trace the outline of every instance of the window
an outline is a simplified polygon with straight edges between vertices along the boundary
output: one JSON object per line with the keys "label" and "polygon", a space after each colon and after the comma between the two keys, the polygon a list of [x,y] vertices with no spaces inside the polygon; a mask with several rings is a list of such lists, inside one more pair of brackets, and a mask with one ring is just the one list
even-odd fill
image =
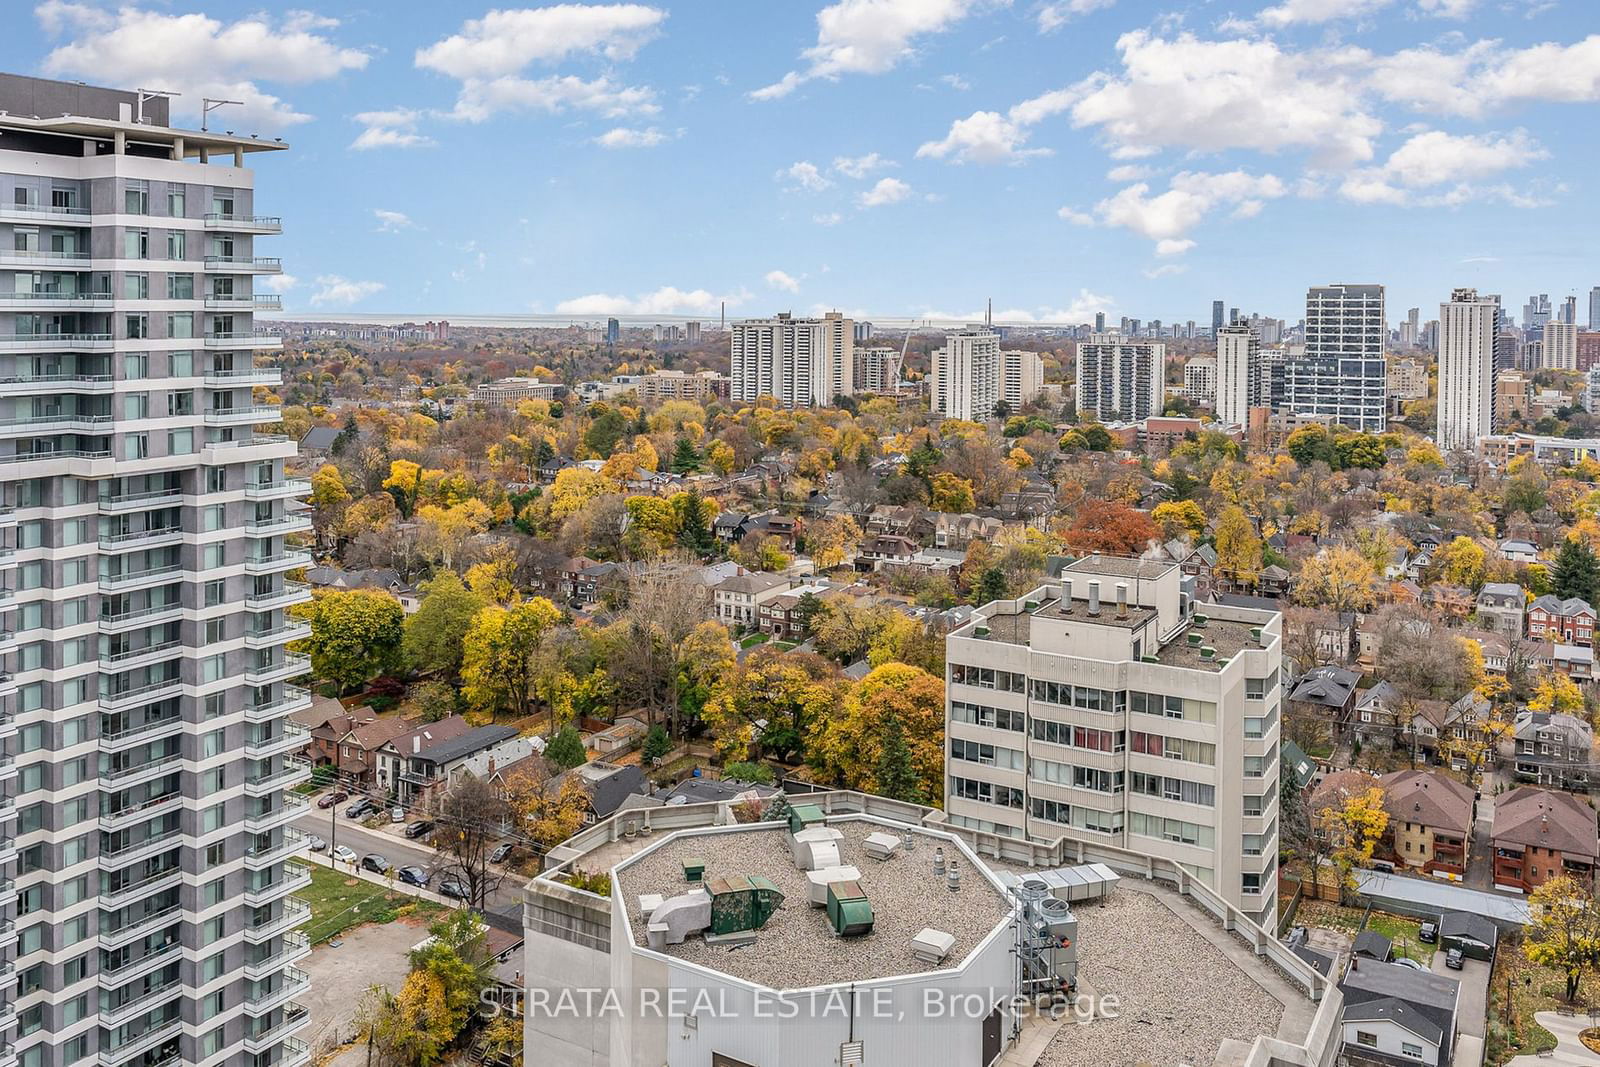
{"label": "window", "polygon": [[142,215],[149,213],[149,192],[147,182],[130,180],[125,182],[124,189],[124,213]]}
{"label": "window", "polygon": [[1036,780],[1109,794],[1117,794],[1123,791],[1123,772],[1074,765],[1045,760],[1033,760],[1030,764],[1030,777]]}
{"label": "window", "polygon": [[146,339],[150,337],[148,315],[142,314],[127,314],[125,318],[125,336],[130,339]]}
{"label": "window", "polygon": [[193,299],[195,294],[195,278],[194,274],[175,273],[167,275],[168,299],[181,300]]}
{"label": "window", "polygon": [[951,777],[951,794],[958,797],[992,804],[1003,807],[1019,809],[1023,807],[1023,795],[1022,790],[979,780]]}
{"label": "window", "polygon": [[951,717],[953,721],[962,722],[974,725],[1018,731],[1024,730],[1026,726],[1026,716],[1024,712],[978,705],[954,699],[951,703]]}
{"label": "window", "polygon": [[139,380],[148,377],[148,355],[141,353],[131,353],[123,355],[124,377],[130,380]]}
{"label": "window", "polygon": [[1132,771],[1129,790],[1136,793],[1184,803],[1196,804],[1210,807],[1215,805],[1215,787],[1208,784]]}
{"label": "window", "polygon": [[[966,761],[1016,770],[1023,769],[1023,755],[1020,751],[957,738],[951,741],[951,759]],[[220,633],[215,640],[222,640]]]}
{"label": "window", "polygon": [[191,427],[179,430],[169,431],[168,436],[168,455],[185,455],[194,453],[194,432]]}
{"label": "window", "polygon": [[1041,798],[1033,798],[1031,812],[1034,818],[1080,829],[1103,833],[1119,833],[1123,827],[1123,817],[1121,812],[1108,812]]}
{"label": "window", "polygon": [[1265,811],[1269,798],[1265,796],[1244,795],[1243,800],[1243,814],[1248,817],[1260,817]]}
{"label": "window", "polygon": [[169,313],[167,317],[167,334],[168,338],[185,339],[194,338],[194,315],[191,311],[180,313]]}
{"label": "window", "polygon": [[186,205],[185,190],[181,187],[169,187],[167,198],[169,216],[177,218],[184,217],[186,213],[185,209]]}
{"label": "window", "polygon": [[182,231],[168,231],[167,236],[167,260],[181,260],[186,258],[186,233]]}
{"label": "window", "polygon": [[1208,743],[1133,731],[1131,737],[1132,752],[1207,765],[1215,765],[1215,746]]}
{"label": "window", "polygon": [[1401,1051],[1404,1056],[1415,1059],[1422,1059],[1425,1051],[1421,1045],[1410,1042],[1401,1042]]}
{"label": "window", "polygon": [[1214,829],[1209,826],[1137,812],[1130,812],[1128,825],[1131,834],[1206,848],[1214,847]]}
{"label": "window", "polygon": [[140,300],[149,298],[149,274],[137,273],[124,274],[123,299]]}
{"label": "window", "polygon": [[1241,889],[1244,894],[1253,895],[1258,895],[1264,890],[1263,877],[1260,873],[1252,872],[1244,872],[1241,877]]}
{"label": "window", "polygon": [[149,259],[149,231],[129,229],[124,232],[124,259],[144,260]]}
{"label": "window", "polygon": [[1094,751],[1119,752],[1123,750],[1125,735],[1123,731],[1108,731],[1039,719],[1034,719],[1032,725],[1032,735],[1036,740]]}
{"label": "window", "polygon": [[1216,723],[1216,705],[1211,702],[1189,699],[1172,695],[1130,692],[1128,702],[1130,709],[1137,713],[1204,723]]}
{"label": "window", "polygon": [[951,664],[949,668],[951,682],[1004,691],[1021,693],[1026,691],[1026,679],[1023,674],[983,667],[969,666],[958,664]]}
{"label": "window", "polygon": [[127,434],[124,439],[125,443],[125,458],[131,460],[150,458],[148,434]]}

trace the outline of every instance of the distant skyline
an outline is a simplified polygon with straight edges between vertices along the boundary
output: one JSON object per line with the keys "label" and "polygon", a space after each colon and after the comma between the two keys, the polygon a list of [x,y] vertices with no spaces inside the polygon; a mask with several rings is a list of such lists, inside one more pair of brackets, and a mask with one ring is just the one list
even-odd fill
{"label": "distant skyline", "polygon": [[726,299],[729,318],[836,308],[862,317],[977,319],[992,296],[996,321],[1088,322],[1095,313],[1209,325],[1211,301],[1297,321],[1309,286],[1338,282],[1385,284],[1391,323],[1415,305],[1428,320],[1456,286],[1498,294],[1517,318],[1528,294],[1578,295],[1580,324],[1600,270],[1593,244],[1600,119],[1600,5],[1588,0],[820,0],[754,4],[741,0],[506,7],[402,1],[261,11],[260,2],[45,2],[8,5],[0,41],[0,70],[172,92],[175,125],[196,125],[202,96],[245,101],[214,113],[212,127],[285,138],[296,151],[255,161],[269,192],[255,210],[284,216],[282,292],[288,316],[714,315]]}

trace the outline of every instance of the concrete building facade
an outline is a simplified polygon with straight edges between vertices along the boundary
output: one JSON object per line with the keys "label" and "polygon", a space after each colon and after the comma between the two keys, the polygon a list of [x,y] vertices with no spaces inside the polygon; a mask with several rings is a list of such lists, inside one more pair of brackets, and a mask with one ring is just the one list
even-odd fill
{"label": "concrete building facade", "polygon": [[1139,421],[1164,412],[1164,384],[1166,349],[1162,343],[1130,338],[1118,333],[1097,333],[1076,345],[1075,398],[1078,413],[1092,415],[1102,421]]}
{"label": "concrete building facade", "polygon": [[1578,369],[1577,356],[1577,328],[1574,323],[1550,321],[1545,324],[1542,331],[1542,353],[1540,365],[1543,369],[1574,370]]}
{"label": "concrete building facade", "polygon": [[258,285],[282,265],[256,253],[256,238],[280,232],[279,219],[260,215],[246,154],[286,148],[279,142],[170,128],[163,99],[10,76],[0,83],[0,523],[4,528],[0,695],[0,793],[0,947],[0,1059],[33,1067],[267,1064],[296,1067],[309,1061],[309,1046],[292,1035],[309,1020],[295,1000],[309,982],[292,964],[307,954],[308,907],[290,894],[310,881],[310,870],[292,860],[307,842],[289,823],[305,811],[305,799],[286,790],[307,778],[304,730],[285,716],[310,706],[310,694],[288,683],[310,667],[284,646],[310,632],[284,610],[311,595],[283,574],[312,560],[285,538],[311,528],[291,506],[310,486],[283,473],[295,441],[258,428],[280,421],[278,408],[255,401],[252,390],[280,383],[280,371],[254,362],[280,342],[256,334],[253,313],[277,305]]}
{"label": "concrete building facade", "polygon": [[1495,347],[1500,313],[1499,301],[1479,297],[1476,289],[1454,289],[1450,301],[1440,304],[1439,379],[1436,441],[1442,451],[1474,451],[1478,439],[1494,432]]}
{"label": "concrete building facade", "polygon": [[854,394],[853,322],[835,311],[819,319],[795,319],[786,312],[769,319],[742,320],[731,324],[731,396],[734,401],[749,404],[764,396],[772,396],[785,408],[828,407],[836,396]]}
{"label": "concrete building facade", "polygon": [[1248,424],[1250,407],[1260,406],[1260,340],[1255,330],[1247,326],[1220,327],[1217,333],[1215,364],[1216,378],[1215,413],[1220,424],[1243,426]]}
{"label": "concrete building facade", "polygon": [[998,333],[985,326],[972,326],[946,335],[944,347],[933,352],[928,382],[930,411],[945,418],[982,422],[992,417],[995,405],[1001,398],[1001,358]]}
{"label": "concrete building facade", "polygon": [[1340,424],[1363,432],[1382,433],[1387,423],[1386,324],[1384,308],[1384,288],[1380,285],[1334,284],[1308,290],[1304,353],[1290,360],[1286,368],[1286,401],[1297,414],[1327,415]]}

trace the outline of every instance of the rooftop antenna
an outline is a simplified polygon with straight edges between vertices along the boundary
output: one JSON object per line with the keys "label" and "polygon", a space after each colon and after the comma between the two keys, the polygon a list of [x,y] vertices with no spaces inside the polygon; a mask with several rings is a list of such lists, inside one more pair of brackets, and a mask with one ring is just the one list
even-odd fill
{"label": "rooftop antenna", "polygon": [[136,90],[137,100],[135,111],[135,121],[141,125],[144,121],[144,106],[147,101],[157,98],[173,98],[183,95],[177,92],[140,88]]}
{"label": "rooftop antenna", "polygon": [[230,100],[210,98],[203,98],[203,105],[201,129],[203,133],[208,130],[208,118],[210,113],[226,105],[232,105],[243,106],[243,102],[235,100]]}

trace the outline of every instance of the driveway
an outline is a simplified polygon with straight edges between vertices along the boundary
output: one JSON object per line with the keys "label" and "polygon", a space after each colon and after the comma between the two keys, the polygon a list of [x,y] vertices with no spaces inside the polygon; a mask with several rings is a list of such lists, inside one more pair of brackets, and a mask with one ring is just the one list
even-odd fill
{"label": "driveway", "polygon": [[331,942],[317,946],[300,967],[312,977],[309,989],[297,999],[310,1010],[311,1021],[299,1036],[311,1046],[314,1055],[320,1055],[355,1037],[354,1019],[365,991],[372,985],[386,985],[397,992],[409,971],[408,951],[427,936],[426,924],[415,920],[398,920],[384,924],[370,924],[348,931],[336,938],[337,948]]}
{"label": "driveway", "polygon": [[1457,980],[1460,984],[1458,1003],[1458,1027],[1461,1034],[1482,1039],[1486,1034],[1487,994],[1490,975],[1490,966],[1488,962],[1469,958],[1464,959],[1462,971],[1449,970],[1445,965],[1446,953],[1442,949],[1434,954],[1431,964],[1432,973]]}

